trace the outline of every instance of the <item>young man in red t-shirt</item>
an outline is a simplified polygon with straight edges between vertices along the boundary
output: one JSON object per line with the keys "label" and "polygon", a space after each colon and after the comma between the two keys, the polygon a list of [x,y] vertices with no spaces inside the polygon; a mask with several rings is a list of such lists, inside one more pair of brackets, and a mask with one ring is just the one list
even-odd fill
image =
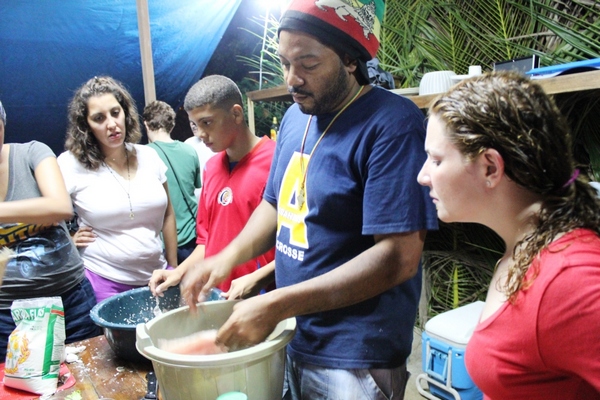
{"label": "young man in red t-shirt", "polygon": [[[206,257],[216,254],[226,246],[242,229],[257,205],[261,202],[276,143],[267,137],[259,138],[250,131],[244,118],[242,94],[236,84],[228,78],[220,75],[212,75],[199,80],[187,93],[184,104],[190,120],[199,129],[199,136],[206,146],[217,154],[208,161],[202,177],[203,184],[200,196],[197,220],[197,246],[190,256],[174,270],[155,270],[149,285],[154,294],[159,293],[168,287],[178,284],[185,272]],[[228,291],[232,280],[250,273],[274,261],[274,247],[258,257],[236,267],[231,273],[219,286],[221,290]]]}

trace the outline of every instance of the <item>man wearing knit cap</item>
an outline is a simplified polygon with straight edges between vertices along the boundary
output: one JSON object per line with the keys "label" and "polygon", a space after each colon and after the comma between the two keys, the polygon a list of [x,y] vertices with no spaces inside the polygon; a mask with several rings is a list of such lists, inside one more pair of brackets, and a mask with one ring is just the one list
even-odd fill
{"label": "man wearing knit cap", "polygon": [[384,2],[376,0],[293,0],[280,21],[278,50],[286,84],[295,101],[282,120],[275,154],[263,200],[240,235],[219,254],[206,260],[184,278],[182,290],[189,304],[225,277],[233,266],[276,245],[276,290],[238,303],[232,315],[219,331],[217,340],[230,348],[257,343],[265,339],[278,322],[296,316],[297,332],[288,347],[284,399],[402,399],[407,379],[406,360],[410,352],[421,283],[420,259],[427,229],[437,229],[437,217],[427,191],[419,187],[416,177],[425,159],[423,114],[411,101],[381,88],[370,86],[365,63],[377,53]]}

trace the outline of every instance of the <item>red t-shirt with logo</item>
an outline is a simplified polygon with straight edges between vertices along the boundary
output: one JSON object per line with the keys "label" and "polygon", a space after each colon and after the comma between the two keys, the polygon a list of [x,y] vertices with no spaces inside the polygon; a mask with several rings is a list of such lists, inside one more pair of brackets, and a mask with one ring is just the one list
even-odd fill
{"label": "red t-shirt with logo", "polygon": [[[261,202],[269,172],[275,147],[275,142],[264,136],[255,147],[234,166],[230,172],[229,160],[225,151],[220,152],[214,156],[207,162],[203,177],[197,219],[197,239],[196,243],[205,246],[205,258],[218,253],[238,235],[257,206]],[[228,291],[232,280],[252,272],[268,263],[274,259],[274,248],[264,254],[235,268],[229,277],[218,286],[221,290]]]}

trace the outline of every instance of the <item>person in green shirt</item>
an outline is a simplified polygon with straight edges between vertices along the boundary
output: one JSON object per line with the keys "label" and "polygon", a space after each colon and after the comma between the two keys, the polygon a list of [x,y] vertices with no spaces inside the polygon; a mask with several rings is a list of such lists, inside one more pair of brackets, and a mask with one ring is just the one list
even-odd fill
{"label": "person in green shirt", "polygon": [[169,195],[173,205],[176,216],[178,247],[178,263],[183,262],[196,247],[196,220],[198,199],[195,194],[195,190],[201,186],[200,176],[201,172],[196,152],[191,146],[171,138],[171,132],[175,125],[175,113],[172,107],[163,101],[155,100],[147,105],[143,111],[142,117],[148,134],[149,146],[155,149],[159,156],[168,167],[166,175],[169,189]]}

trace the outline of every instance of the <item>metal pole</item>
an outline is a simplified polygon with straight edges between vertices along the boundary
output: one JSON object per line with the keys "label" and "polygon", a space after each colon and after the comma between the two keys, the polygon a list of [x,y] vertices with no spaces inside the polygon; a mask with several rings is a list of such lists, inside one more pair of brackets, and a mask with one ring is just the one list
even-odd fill
{"label": "metal pole", "polygon": [[137,8],[138,25],[140,45],[141,60],[144,88],[145,106],[156,99],[156,95],[153,63],[151,39],[148,6],[147,0],[136,0]]}
{"label": "metal pole", "polygon": [[263,56],[265,48],[266,42],[267,29],[269,17],[269,5],[267,5],[266,12],[264,27],[262,46],[260,55],[259,68],[259,90],[263,89],[262,88],[262,83],[263,61]]}

